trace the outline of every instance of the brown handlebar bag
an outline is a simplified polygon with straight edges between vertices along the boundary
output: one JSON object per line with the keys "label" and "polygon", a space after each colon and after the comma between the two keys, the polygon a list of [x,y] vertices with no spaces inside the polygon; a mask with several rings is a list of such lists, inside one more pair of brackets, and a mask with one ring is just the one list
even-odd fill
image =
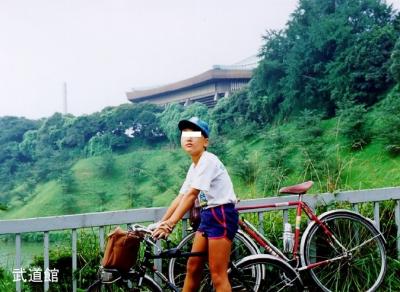
{"label": "brown handlebar bag", "polygon": [[128,272],[131,267],[136,263],[137,258],[141,240],[138,236],[131,232],[124,231],[120,227],[116,227],[115,230],[108,235],[107,243],[102,263],[103,268],[110,268],[117,269],[122,272]]}

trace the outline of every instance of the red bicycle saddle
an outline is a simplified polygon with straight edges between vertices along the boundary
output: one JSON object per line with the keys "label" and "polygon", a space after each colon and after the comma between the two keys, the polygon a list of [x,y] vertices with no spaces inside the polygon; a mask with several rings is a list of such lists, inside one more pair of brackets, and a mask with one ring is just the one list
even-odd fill
{"label": "red bicycle saddle", "polygon": [[281,188],[279,191],[279,193],[284,194],[305,194],[313,185],[313,181],[308,181],[303,183],[291,186]]}

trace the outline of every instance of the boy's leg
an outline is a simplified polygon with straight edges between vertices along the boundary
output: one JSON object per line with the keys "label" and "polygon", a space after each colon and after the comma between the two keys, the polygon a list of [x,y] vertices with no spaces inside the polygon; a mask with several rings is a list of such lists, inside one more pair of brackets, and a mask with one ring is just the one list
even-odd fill
{"label": "boy's leg", "polygon": [[208,239],[209,266],[213,284],[217,292],[226,292],[231,291],[231,287],[229,281],[227,272],[229,264],[231,250],[231,246],[232,242],[226,238],[220,238],[216,239]]}
{"label": "boy's leg", "polygon": [[[188,292],[197,291],[200,285],[200,282],[203,275],[204,262],[207,258],[198,256],[188,257],[187,267],[187,271],[182,292]],[[193,243],[191,252],[207,252],[208,243],[207,242],[207,238],[203,236],[202,232],[196,232]]]}

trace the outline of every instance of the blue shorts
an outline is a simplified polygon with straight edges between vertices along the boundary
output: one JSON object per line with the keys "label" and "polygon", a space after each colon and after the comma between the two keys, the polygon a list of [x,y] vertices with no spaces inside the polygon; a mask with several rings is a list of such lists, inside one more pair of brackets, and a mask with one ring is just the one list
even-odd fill
{"label": "blue shorts", "polygon": [[202,209],[201,214],[201,221],[197,231],[201,232],[207,237],[211,239],[226,238],[232,241],[238,229],[238,213],[236,209],[234,204],[226,204],[206,209]]}

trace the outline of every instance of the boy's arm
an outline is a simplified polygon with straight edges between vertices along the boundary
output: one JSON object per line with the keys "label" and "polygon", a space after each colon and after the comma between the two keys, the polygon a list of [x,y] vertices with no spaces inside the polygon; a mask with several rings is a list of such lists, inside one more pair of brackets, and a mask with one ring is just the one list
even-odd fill
{"label": "boy's arm", "polygon": [[188,192],[184,195],[182,197],[178,205],[174,211],[169,217],[166,221],[166,222],[169,226],[174,227],[176,224],[194,204],[197,197],[199,193],[199,190],[192,188],[190,188]]}
{"label": "boy's arm", "polygon": [[160,220],[161,222],[166,220],[169,219],[174,212],[178,206],[183,196],[183,194],[179,194],[172,202],[164,215]]}
{"label": "boy's arm", "polygon": [[[184,195],[180,195],[180,200],[175,199],[166,213],[163,218],[168,218],[161,221],[161,225],[154,230],[152,236],[156,239],[169,236],[167,235],[172,232],[173,228],[176,224],[194,204],[195,201],[199,192],[200,191],[191,187],[188,192]],[[172,206],[175,206],[174,210],[172,210]],[[166,216],[169,215],[169,217]]]}

